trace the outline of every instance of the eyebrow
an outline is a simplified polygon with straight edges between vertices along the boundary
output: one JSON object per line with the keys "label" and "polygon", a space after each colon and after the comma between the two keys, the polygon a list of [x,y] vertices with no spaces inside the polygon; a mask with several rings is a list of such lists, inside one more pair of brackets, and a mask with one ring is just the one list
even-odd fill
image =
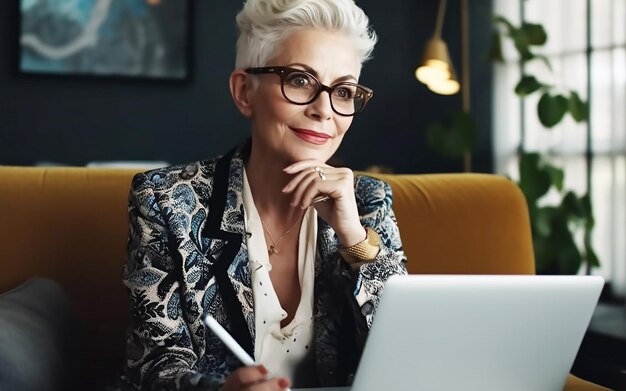
{"label": "eyebrow", "polygon": [[[299,63],[291,63],[293,64],[288,64],[289,67],[298,66],[302,67],[302,68],[316,77],[320,77],[316,70],[305,64]],[[352,75],[345,75],[334,80],[332,84],[338,83],[339,82],[343,82],[351,80],[357,81],[356,77]]]}

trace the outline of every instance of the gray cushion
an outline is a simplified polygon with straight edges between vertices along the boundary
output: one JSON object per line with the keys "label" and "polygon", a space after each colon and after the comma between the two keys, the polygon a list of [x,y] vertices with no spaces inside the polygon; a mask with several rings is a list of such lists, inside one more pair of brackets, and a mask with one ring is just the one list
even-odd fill
{"label": "gray cushion", "polygon": [[58,284],[52,280],[41,278],[32,278],[16,288],[0,295],[0,390],[19,390],[23,391],[38,390],[48,391],[66,389],[67,375],[70,363],[77,345],[74,341],[77,328],[69,303]]}

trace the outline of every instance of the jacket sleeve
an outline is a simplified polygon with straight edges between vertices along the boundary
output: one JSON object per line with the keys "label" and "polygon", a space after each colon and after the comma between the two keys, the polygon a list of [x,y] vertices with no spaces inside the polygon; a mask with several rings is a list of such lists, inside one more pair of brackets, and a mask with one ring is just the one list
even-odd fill
{"label": "jacket sleeve", "polygon": [[372,228],[377,232],[381,239],[380,251],[374,261],[361,265],[358,269],[354,289],[354,295],[361,310],[361,314],[365,316],[368,328],[371,326],[385,282],[390,276],[407,274],[406,261],[396,220],[392,207],[392,194],[390,186],[385,181],[365,176],[358,176],[355,180],[355,193],[362,225]]}
{"label": "jacket sleeve", "polygon": [[210,378],[194,370],[199,358],[204,352],[205,346],[194,346],[189,322],[185,321],[186,312],[181,304],[185,299],[181,268],[171,254],[171,240],[167,226],[166,216],[160,208],[155,195],[154,184],[143,174],[138,174],[133,180],[129,201],[129,226],[130,230],[127,251],[127,260],[123,274],[124,284],[130,289],[131,309],[131,322],[127,335],[125,370],[122,381],[125,389],[158,390],[205,390],[218,389],[224,379]]}

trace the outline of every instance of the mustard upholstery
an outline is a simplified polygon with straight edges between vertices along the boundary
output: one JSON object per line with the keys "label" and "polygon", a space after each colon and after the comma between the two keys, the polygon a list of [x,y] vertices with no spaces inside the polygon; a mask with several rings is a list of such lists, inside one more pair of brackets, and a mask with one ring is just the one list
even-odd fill
{"label": "mustard upholstery", "polygon": [[[124,331],[127,323],[128,305],[127,293],[120,280],[128,231],[126,209],[128,191],[132,175],[138,170],[71,168],[0,167],[0,293],[12,289],[31,276],[47,277],[59,282],[68,296],[82,325],[83,343],[83,370],[91,379],[104,378],[121,365],[123,359]],[[534,265],[528,216],[523,196],[514,184],[501,177],[481,174],[399,175],[374,175],[385,179],[392,187],[394,194],[394,207],[408,259],[410,273],[519,274],[534,274]],[[603,388],[570,375],[565,389],[569,391],[603,390]]]}
{"label": "mustard upholstery", "polygon": [[410,273],[439,274],[534,274],[534,262],[527,209],[523,197],[517,187],[503,177],[481,174],[441,174],[437,175],[373,175],[386,181],[392,186],[394,201],[393,208],[397,218],[404,247],[409,260],[408,269]]}

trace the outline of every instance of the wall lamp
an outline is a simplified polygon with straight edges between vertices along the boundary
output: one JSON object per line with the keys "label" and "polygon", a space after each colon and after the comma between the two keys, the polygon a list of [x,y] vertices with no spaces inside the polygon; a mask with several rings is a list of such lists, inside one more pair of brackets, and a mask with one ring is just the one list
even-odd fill
{"label": "wall lamp", "polygon": [[443,95],[453,95],[460,91],[460,85],[457,79],[447,46],[441,35],[446,6],[446,0],[440,0],[435,30],[432,37],[426,43],[421,64],[416,70],[415,74],[417,79],[424,84],[433,92]]}

